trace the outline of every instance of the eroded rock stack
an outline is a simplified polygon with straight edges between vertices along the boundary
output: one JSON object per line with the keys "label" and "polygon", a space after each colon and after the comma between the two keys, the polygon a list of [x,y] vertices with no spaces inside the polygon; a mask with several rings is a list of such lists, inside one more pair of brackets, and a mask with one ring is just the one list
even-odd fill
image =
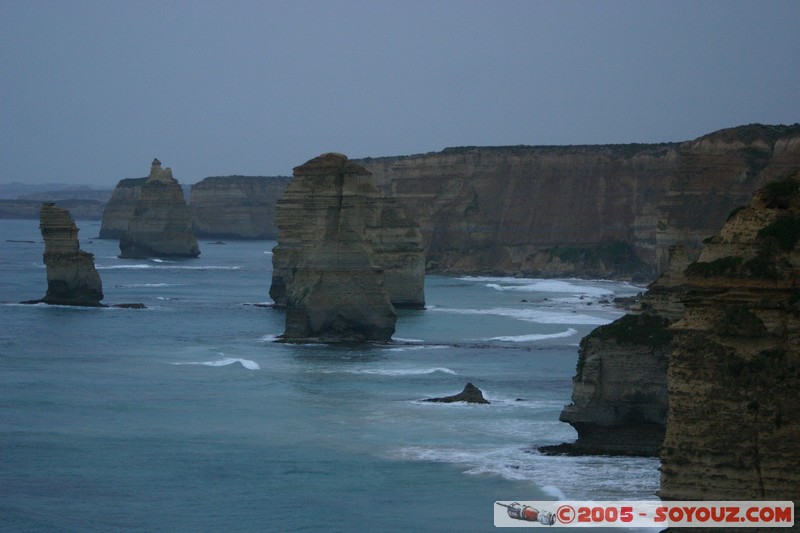
{"label": "eroded rock stack", "polygon": [[573,383],[572,403],[563,409],[559,419],[573,426],[579,434],[576,442],[541,448],[545,452],[554,453],[656,456],[663,442],[667,421],[667,367],[671,350],[672,335],[667,326],[682,316],[683,306],[680,300],[686,285],[683,271],[690,261],[684,247],[673,247],[668,269],[649,287],[641,302],[642,311],[628,314],[609,324],[595,329],[581,341],[577,368]]}
{"label": "eroded rock stack", "polygon": [[682,319],[673,325],[674,338],[668,373],[669,419],[662,454],[661,497],[667,499],[758,500],[796,500],[800,486],[800,303],[800,176],[773,182],[755,194],[750,206],[735,213],[716,236],[708,241],[698,261],[686,268],[688,292],[684,298],[685,311]]}
{"label": "eroded rock stack", "polygon": [[396,301],[423,305],[422,246],[414,225],[372,185],[370,173],[341,154],[330,153],[319,156],[294,169],[294,175],[276,209],[276,224],[279,229],[278,244],[273,251],[273,276],[270,294],[276,304],[288,308],[284,339],[320,338],[328,340],[362,340],[387,341],[393,333],[396,317],[389,288],[393,289]]}
{"label": "eroded rock stack", "polygon": [[46,296],[40,301],[49,304],[87,306],[99,306],[103,296],[102,283],[94,264],[94,255],[79,249],[78,229],[68,210],[56,207],[53,203],[43,203],[40,210],[40,228],[45,244],[43,259],[46,266],[48,286]]}
{"label": "eroded rock stack", "polygon": [[152,163],[150,175],[141,186],[140,193],[125,231],[120,240],[120,257],[131,258],[166,257],[197,257],[200,253],[196,239],[192,231],[189,213],[180,184],[174,179],[170,168],[162,169],[160,160],[156,159]]}
{"label": "eroded rock stack", "polygon": [[99,239],[120,239],[125,232],[132,216],[137,202],[141,194],[141,187],[146,181],[148,177],[130,178],[120,180],[113,191],[111,198],[106,205],[103,213],[101,227],[99,235]]}

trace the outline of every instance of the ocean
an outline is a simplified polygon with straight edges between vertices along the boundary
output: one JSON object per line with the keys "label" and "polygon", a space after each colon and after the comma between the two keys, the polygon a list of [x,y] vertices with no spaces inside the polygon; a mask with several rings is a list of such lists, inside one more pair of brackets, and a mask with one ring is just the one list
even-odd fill
{"label": "ocean", "polygon": [[[575,440],[576,432],[557,418],[563,406],[569,403],[579,340],[590,331],[623,315],[608,302],[615,297],[637,294],[643,287],[602,280],[426,276],[426,311],[400,311],[393,343],[386,345],[294,345],[275,342],[285,323],[282,311],[253,304],[269,303],[272,241],[200,241],[201,257],[183,261],[119,259],[117,241],[98,240],[99,221],[79,221],[81,249],[94,253],[107,304],[142,302],[148,309],[90,308],[16,304],[44,296],[46,286],[42,241],[36,220],[0,220],[0,531],[491,531],[495,500],[610,500],[653,499],[659,484],[656,458],[551,457],[538,454],[536,446]],[[491,405],[436,404],[420,400],[459,393],[469,381],[481,389]]]}

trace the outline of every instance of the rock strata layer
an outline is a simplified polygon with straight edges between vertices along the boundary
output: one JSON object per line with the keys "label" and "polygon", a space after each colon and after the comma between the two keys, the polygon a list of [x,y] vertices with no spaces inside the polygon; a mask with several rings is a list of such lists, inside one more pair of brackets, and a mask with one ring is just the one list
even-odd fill
{"label": "rock strata layer", "polygon": [[84,306],[100,306],[103,298],[102,282],[94,266],[94,255],[79,249],[78,229],[68,210],[56,207],[51,203],[43,203],[40,210],[40,228],[45,244],[43,259],[46,266],[48,285],[46,295],[41,301],[50,304]]}
{"label": "rock strata layer", "polygon": [[672,326],[674,337],[668,372],[669,418],[662,454],[660,497],[665,499],[702,500],[797,500],[800,488],[800,329],[800,184],[798,175],[769,184],[755,194],[750,205],[734,214],[718,234],[708,241],[698,261],[686,268],[687,291],[683,299],[685,310],[682,318]]}
{"label": "rock strata layer", "polygon": [[564,276],[653,278],[667,266],[669,246],[680,243],[699,251],[703,240],[718,231],[733,208],[747,202],[754,190],[800,166],[800,125],[789,126],[750,125],[720,131],[683,143],[577,146],[530,146],[449,148],[441,152],[399,157],[372,158],[359,161],[374,175],[376,186],[395,199],[418,224],[425,240],[428,271]]}
{"label": "rock strata layer", "polygon": [[386,269],[374,261],[376,254],[369,237],[376,204],[384,200],[371,183],[370,173],[341,154],[324,154],[294,169],[294,175],[276,209],[276,222],[279,229],[278,243],[273,252],[273,277],[270,294],[275,302],[286,306],[286,325],[283,340],[297,340],[316,338],[328,341],[388,341],[394,332],[396,316],[384,280]]}
{"label": "rock strata layer", "polygon": [[189,206],[194,232],[198,237],[205,237],[225,239],[276,239],[278,235],[277,227],[274,222],[275,207],[290,179],[289,177],[232,176],[206,178],[191,187]]}
{"label": "rock strata layer", "polygon": [[120,240],[120,257],[131,258],[166,257],[197,257],[200,253],[196,239],[192,231],[189,213],[180,184],[174,179],[170,168],[161,168],[160,160],[156,159],[152,163],[150,175],[142,185],[126,229]]}
{"label": "rock strata layer", "polygon": [[[317,254],[335,241],[339,247],[351,241],[369,255],[369,264],[382,270],[383,285],[394,308],[424,308],[424,244],[417,225],[392,198],[385,197],[373,186],[370,174],[362,167],[336,154],[326,154],[295,169],[295,177],[288,186],[276,209],[276,223],[280,231],[277,245],[273,252],[273,274],[270,295],[276,306],[286,306],[288,300],[287,287],[292,286],[296,267],[310,254]],[[332,233],[325,224],[340,224],[339,219],[332,219],[342,214],[351,228],[348,232]],[[334,267],[334,261],[329,258],[318,261],[319,265]]]}

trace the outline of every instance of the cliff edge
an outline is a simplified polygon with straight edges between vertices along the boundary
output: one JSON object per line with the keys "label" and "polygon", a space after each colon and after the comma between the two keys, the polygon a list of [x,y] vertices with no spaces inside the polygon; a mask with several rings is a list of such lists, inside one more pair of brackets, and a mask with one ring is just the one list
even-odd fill
{"label": "cliff edge", "polygon": [[686,269],[687,291],[683,299],[685,313],[671,328],[674,337],[668,372],[669,416],[663,449],[660,497],[665,499],[758,500],[796,500],[800,490],[800,401],[800,251],[800,177],[796,172],[792,177],[776,181],[757,191],[749,206],[735,212],[719,233],[708,241],[699,259]]}

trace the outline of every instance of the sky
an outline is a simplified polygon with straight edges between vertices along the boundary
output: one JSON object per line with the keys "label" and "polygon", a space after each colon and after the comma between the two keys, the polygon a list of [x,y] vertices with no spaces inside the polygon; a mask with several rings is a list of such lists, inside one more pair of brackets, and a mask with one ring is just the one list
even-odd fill
{"label": "sky", "polygon": [[334,151],[356,158],[432,152],[451,146],[545,145],[683,141],[720,129],[749,123],[786,124],[800,123],[800,3],[796,0],[592,0],[363,0],[189,0],[0,0],[0,182],[88,184],[111,189],[119,179],[146,175],[155,156],[184,184],[217,175],[291,175],[292,168],[322,153]]}

